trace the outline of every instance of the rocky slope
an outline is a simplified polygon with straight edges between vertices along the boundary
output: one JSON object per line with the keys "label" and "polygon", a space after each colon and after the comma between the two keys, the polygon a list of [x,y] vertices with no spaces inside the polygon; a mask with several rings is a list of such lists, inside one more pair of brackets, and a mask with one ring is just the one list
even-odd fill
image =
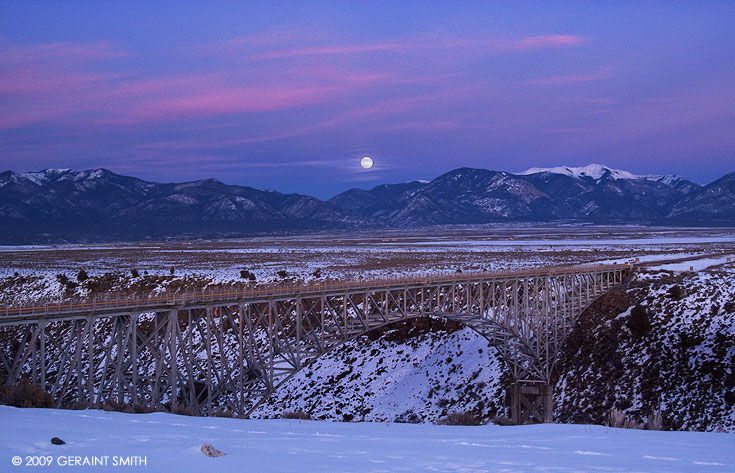
{"label": "rocky slope", "polygon": [[626,291],[618,291],[600,299],[586,312],[567,343],[557,388],[556,417],[563,422],[601,423],[606,413],[614,407],[623,410],[633,417],[643,419],[658,409],[663,415],[664,423],[667,428],[689,430],[735,430],[735,265],[731,264],[695,273],[650,272],[635,279]]}
{"label": "rocky slope", "polygon": [[483,338],[471,330],[442,319],[427,318],[403,323],[364,336],[345,344],[320,358],[291,378],[254,413],[253,417],[280,417],[287,413],[303,412],[316,419],[339,421],[381,421],[415,423],[422,422],[438,422],[450,414],[469,412],[479,421],[487,423],[498,415],[504,415],[506,377],[496,350]]}
{"label": "rocky slope", "polygon": [[[611,408],[621,409],[632,418],[644,422],[654,411],[662,412],[666,430],[735,430],[735,263],[695,273],[673,273],[669,271],[653,271],[639,275],[626,287],[597,300],[583,315],[569,339],[559,369],[555,400],[555,418],[557,422],[604,423]],[[327,354],[289,380],[255,414],[259,417],[278,417],[285,413],[301,411],[319,419],[412,422],[437,422],[450,413],[469,411],[484,422],[506,414],[506,389],[509,379],[493,347],[470,330],[419,320],[411,324],[362,337]]]}

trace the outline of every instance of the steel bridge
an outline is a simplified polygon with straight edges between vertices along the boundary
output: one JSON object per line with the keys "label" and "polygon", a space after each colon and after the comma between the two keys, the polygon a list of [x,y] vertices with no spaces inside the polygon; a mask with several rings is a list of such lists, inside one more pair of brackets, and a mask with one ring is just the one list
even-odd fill
{"label": "steel bridge", "polygon": [[563,344],[582,311],[596,298],[624,282],[634,267],[628,264],[536,268],[531,270],[451,274],[365,282],[211,290],[204,292],[128,297],[105,296],[89,300],[0,310],[0,377],[8,386],[26,378],[51,393],[58,405],[99,405],[110,402],[208,415],[226,410],[244,417],[291,375],[331,349],[376,328],[415,317],[441,316],[474,329],[498,349],[513,379],[511,395],[513,421],[552,421],[553,372]]}

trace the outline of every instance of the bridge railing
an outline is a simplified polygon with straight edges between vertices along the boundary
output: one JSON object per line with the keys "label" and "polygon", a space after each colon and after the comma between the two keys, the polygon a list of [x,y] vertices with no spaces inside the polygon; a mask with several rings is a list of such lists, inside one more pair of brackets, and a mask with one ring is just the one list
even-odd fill
{"label": "bridge railing", "polygon": [[171,307],[192,304],[262,299],[277,297],[329,293],[367,289],[400,288],[405,286],[430,285],[455,282],[515,278],[538,276],[612,271],[630,268],[630,264],[599,264],[532,268],[513,270],[452,273],[424,273],[409,277],[381,279],[368,281],[314,282],[305,284],[289,283],[268,284],[250,287],[233,286],[217,287],[211,286],[207,289],[179,292],[168,291],[157,294],[127,294],[123,296],[108,293],[100,294],[84,299],[75,298],[59,302],[49,303],[44,301],[20,307],[0,307],[0,316],[11,317],[33,317],[77,313],[89,313]]}

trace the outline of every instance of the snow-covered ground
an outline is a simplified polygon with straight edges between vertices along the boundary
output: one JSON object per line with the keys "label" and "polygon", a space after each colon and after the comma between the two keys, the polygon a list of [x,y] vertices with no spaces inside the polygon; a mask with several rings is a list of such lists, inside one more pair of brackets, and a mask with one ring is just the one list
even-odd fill
{"label": "snow-covered ground", "polygon": [[305,412],[313,418],[335,421],[350,420],[436,423],[452,412],[470,412],[482,423],[489,422],[496,416],[505,414],[504,402],[505,388],[501,383],[504,367],[496,349],[484,338],[469,328],[454,327],[441,319],[431,319],[431,331],[428,320],[410,321],[386,330],[380,337],[361,336],[324,355],[289,379],[274,392],[251,416],[280,418],[284,412]]}
{"label": "snow-covered ground", "polygon": [[689,261],[659,265],[654,268],[665,271],[683,272],[690,271],[700,271],[710,267],[723,264],[733,260],[732,256],[721,256],[723,257],[705,258]]}
{"label": "snow-covered ground", "polygon": [[[482,426],[468,427],[382,423],[334,423],[288,420],[247,420],[223,418],[184,417],[165,413],[129,414],[91,410],[73,411],[46,409],[22,409],[0,406],[0,471],[95,472],[99,471],[196,472],[232,471],[273,472],[395,472],[426,471],[449,472],[515,472],[538,471],[573,472],[597,471],[620,472],[735,472],[735,435],[715,433],[627,430],[585,425]],[[200,450],[201,444],[210,444],[227,455],[216,458],[206,457]],[[94,459],[107,462],[107,466],[60,466],[67,463]],[[146,464],[136,467],[113,467],[122,457]],[[51,466],[24,466],[28,460],[37,461],[44,457],[51,460]],[[50,444],[51,437],[61,437],[67,444],[59,446]],[[20,457],[21,466],[11,466],[14,456]]]}
{"label": "snow-covered ground", "polygon": [[[726,251],[735,254],[735,232],[731,229],[670,229],[662,228],[574,226],[549,228],[537,227],[419,231],[415,232],[375,234],[327,234],[214,241],[147,242],[138,244],[79,245],[0,247],[0,304],[13,305],[53,302],[74,297],[87,298],[94,292],[140,292],[159,293],[173,287],[194,289],[215,285],[243,283],[241,271],[246,270],[258,280],[255,284],[279,283],[285,279],[278,272],[287,271],[287,281],[365,280],[411,276],[424,273],[516,269],[544,266],[627,261],[634,257],[644,261]],[[92,278],[77,286],[78,273],[83,269]],[[69,280],[73,285],[60,284],[60,278]]]}

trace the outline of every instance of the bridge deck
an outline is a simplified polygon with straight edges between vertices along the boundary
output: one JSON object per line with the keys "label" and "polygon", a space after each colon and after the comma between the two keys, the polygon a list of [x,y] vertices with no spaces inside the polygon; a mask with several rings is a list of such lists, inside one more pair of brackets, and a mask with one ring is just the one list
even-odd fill
{"label": "bridge deck", "polygon": [[83,300],[69,300],[51,304],[43,302],[21,307],[6,307],[0,310],[0,325],[47,316],[97,316],[112,315],[120,312],[165,310],[175,307],[190,307],[218,303],[235,303],[301,296],[309,296],[366,290],[412,287],[436,284],[456,283],[529,277],[601,272],[626,268],[632,268],[632,264],[617,264],[554,266],[514,270],[434,274],[424,274],[411,277],[335,283],[295,284],[276,284],[252,287],[213,288],[207,291],[193,292],[171,292],[153,295],[134,294],[116,298],[105,294]]}

